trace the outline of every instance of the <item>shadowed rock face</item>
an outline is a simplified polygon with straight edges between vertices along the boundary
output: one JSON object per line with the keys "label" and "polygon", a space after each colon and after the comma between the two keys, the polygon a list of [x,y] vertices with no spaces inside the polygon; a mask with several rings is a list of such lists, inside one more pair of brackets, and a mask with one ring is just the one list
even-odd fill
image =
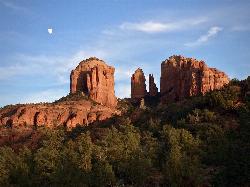
{"label": "shadowed rock face", "polygon": [[117,98],[115,97],[114,84],[114,76],[115,68],[112,67],[107,65],[104,61],[98,59],[98,58],[93,57],[88,59],[81,62],[80,63],[76,68],[77,69],[72,70],[70,77],[70,93],[83,92],[95,101],[106,106],[112,107],[116,107],[117,103]]}
{"label": "shadowed rock face", "polygon": [[214,68],[210,68],[206,65],[204,61],[199,61],[193,58],[186,58],[182,56],[175,56],[175,55],[162,62],[161,67],[160,93],[163,101],[171,100],[172,101],[176,100],[180,100],[187,97],[202,94],[204,94],[209,91],[222,88],[224,85],[229,83],[229,78],[225,73],[218,70]]}
{"label": "shadowed rock face", "polygon": [[158,88],[157,88],[155,83],[154,80],[153,74],[149,74],[149,96],[157,96],[158,92]]}
{"label": "shadowed rock face", "polygon": [[147,94],[146,86],[145,82],[146,80],[143,72],[142,69],[138,68],[132,76],[131,79],[131,98],[133,99],[137,99],[144,98]]}

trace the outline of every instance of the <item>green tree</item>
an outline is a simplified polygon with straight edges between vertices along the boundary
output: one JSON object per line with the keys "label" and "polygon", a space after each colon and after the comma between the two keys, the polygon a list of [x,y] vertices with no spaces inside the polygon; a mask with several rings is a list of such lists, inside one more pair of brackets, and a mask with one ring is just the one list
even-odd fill
{"label": "green tree", "polygon": [[3,186],[17,185],[24,186],[30,186],[31,181],[30,178],[30,168],[27,161],[30,157],[31,156],[31,152],[26,148],[23,149],[22,153],[19,155],[14,152],[12,148],[8,147],[1,147],[0,150],[0,185]]}
{"label": "green tree", "polygon": [[167,181],[171,186],[183,186],[187,185],[190,186],[197,185],[200,181],[201,176],[200,175],[200,169],[201,167],[199,157],[199,143],[200,143],[199,139],[195,138],[187,131],[183,129],[176,129],[167,125],[163,127],[163,137],[165,141],[166,147],[166,161],[163,167],[163,171]]}
{"label": "green tree", "polygon": [[241,108],[240,115],[240,125],[237,131],[231,131],[227,136],[229,140],[225,155],[226,155],[222,170],[218,174],[215,179],[215,184],[218,186],[248,186],[250,179],[250,146],[250,108],[246,107],[247,108]]}
{"label": "green tree", "polygon": [[116,179],[115,174],[113,170],[112,165],[111,165],[106,161],[95,161],[93,165],[91,177],[91,186],[103,187],[108,186],[114,185],[116,183]]}
{"label": "green tree", "polygon": [[151,166],[151,162],[149,158],[143,152],[141,144],[141,137],[139,132],[136,128],[129,124],[125,125],[122,125],[117,128],[112,127],[109,132],[105,139],[101,141],[101,145],[106,151],[107,159],[112,165],[116,175],[119,179],[124,181],[124,183],[128,184],[139,185],[143,183],[146,179],[148,175],[147,171],[149,171]]}
{"label": "green tree", "polygon": [[35,173],[37,176],[37,182],[40,184],[45,185],[54,184],[52,183],[58,181],[57,175],[60,170],[62,170],[63,166],[63,143],[65,136],[64,132],[61,130],[55,130],[47,129],[43,131],[44,135],[44,138],[42,143],[42,147],[38,149],[36,153],[34,155],[35,169]]}

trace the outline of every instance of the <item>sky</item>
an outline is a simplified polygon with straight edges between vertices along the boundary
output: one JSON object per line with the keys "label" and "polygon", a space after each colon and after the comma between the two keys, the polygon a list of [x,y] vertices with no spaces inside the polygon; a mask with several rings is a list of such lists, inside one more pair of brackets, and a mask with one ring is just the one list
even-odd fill
{"label": "sky", "polygon": [[142,68],[147,78],[149,73],[153,73],[159,89],[160,69],[161,62],[173,55],[182,55],[188,57],[193,57],[199,60],[204,60],[208,66],[214,67],[227,73],[231,78],[245,79],[250,73],[250,0],[132,0],[44,0],[40,1],[28,0],[0,0],[0,106],[19,103],[31,103],[53,101],[69,93],[69,78],[71,70],[75,68],[81,60],[94,56],[115,67],[115,91],[117,98],[130,97],[130,76],[138,67]]}

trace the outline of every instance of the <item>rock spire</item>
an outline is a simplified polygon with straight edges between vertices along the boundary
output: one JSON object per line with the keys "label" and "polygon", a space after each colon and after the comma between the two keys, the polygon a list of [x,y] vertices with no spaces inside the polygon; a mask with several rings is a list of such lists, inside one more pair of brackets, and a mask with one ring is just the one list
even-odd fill
{"label": "rock spire", "polygon": [[153,74],[149,74],[149,96],[157,96],[158,92],[158,88],[157,88],[155,83],[154,80]]}
{"label": "rock spire", "polygon": [[138,68],[132,76],[131,79],[131,98],[134,99],[144,98],[147,94],[146,86],[145,82],[146,80],[143,72],[142,69]]}

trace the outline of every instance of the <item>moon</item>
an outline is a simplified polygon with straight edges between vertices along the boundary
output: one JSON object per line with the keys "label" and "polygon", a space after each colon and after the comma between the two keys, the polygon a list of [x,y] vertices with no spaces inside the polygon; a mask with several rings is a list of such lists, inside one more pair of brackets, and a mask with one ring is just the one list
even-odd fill
{"label": "moon", "polygon": [[53,33],[53,29],[52,28],[48,28],[48,33],[51,34]]}

